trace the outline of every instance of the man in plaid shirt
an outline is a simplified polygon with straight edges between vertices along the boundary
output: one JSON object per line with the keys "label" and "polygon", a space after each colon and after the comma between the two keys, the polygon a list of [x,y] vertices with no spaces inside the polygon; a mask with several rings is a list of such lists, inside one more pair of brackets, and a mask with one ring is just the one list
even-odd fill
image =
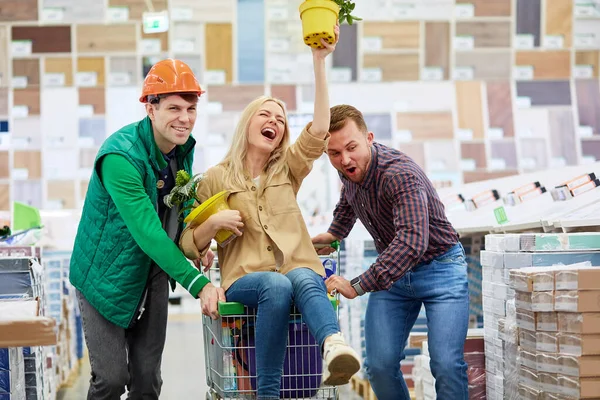
{"label": "man in plaid shirt", "polygon": [[[432,372],[436,380],[436,391],[438,399],[468,400],[467,366],[463,357],[464,343],[468,329],[469,301],[465,254],[456,232],[445,216],[444,207],[427,175],[411,158],[399,151],[375,142],[373,133],[368,130],[361,112],[348,104],[331,108],[330,137],[327,153],[333,166],[338,170],[343,184],[340,199],[334,211],[334,218],[327,232],[313,238],[314,244],[325,244],[347,237],[358,218],[373,238],[379,255],[375,263],[361,275],[349,281],[339,276],[333,276],[326,281],[329,292],[335,290],[350,300],[370,291],[365,319],[366,358],[365,364],[368,377],[378,400],[411,399],[400,368],[408,337],[423,303],[427,314],[428,342]],[[334,250],[325,246],[319,253],[326,254]]]}

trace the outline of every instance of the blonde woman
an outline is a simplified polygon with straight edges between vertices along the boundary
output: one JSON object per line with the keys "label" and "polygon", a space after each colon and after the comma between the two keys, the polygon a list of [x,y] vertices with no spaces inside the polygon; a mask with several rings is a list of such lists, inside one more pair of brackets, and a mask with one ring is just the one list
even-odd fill
{"label": "blonde woman", "polygon": [[[260,97],[250,103],[242,113],[229,152],[221,163],[207,171],[197,190],[198,198],[203,201],[223,190],[230,190],[229,204],[233,210],[222,211],[194,229],[187,228],[182,235],[180,245],[188,258],[197,259],[219,229],[228,229],[240,236],[224,248],[219,248],[218,254],[221,271],[221,282],[227,301],[236,301],[257,309],[256,334],[256,354],[258,399],[279,399],[281,378],[286,346],[290,309],[293,302],[300,311],[311,332],[322,347],[325,362],[324,383],[328,385],[343,385],[361,368],[357,355],[345,342],[341,334],[335,312],[329,301],[323,279],[324,269],[316,253],[296,200],[297,193],[303,180],[311,170],[314,161],[324,153],[329,136],[328,130],[330,118],[325,59],[336,47],[323,41],[324,49],[312,49],[315,81],[314,121],[305,128],[295,143],[289,146],[290,135],[285,107],[282,101],[268,97]],[[207,313],[215,306],[204,304],[202,309]],[[336,43],[340,30],[336,25]]]}

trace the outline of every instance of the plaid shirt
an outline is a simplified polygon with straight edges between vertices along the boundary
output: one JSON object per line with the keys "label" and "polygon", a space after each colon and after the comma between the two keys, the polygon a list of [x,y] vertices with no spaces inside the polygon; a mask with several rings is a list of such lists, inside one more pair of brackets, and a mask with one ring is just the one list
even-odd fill
{"label": "plaid shirt", "polygon": [[458,242],[458,235],[445,216],[444,207],[433,186],[423,170],[409,157],[401,152],[375,142],[372,147],[372,159],[362,183],[358,184],[348,180],[340,173],[343,185],[340,199],[334,211],[334,218],[328,232],[341,239],[347,237],[358,217],[373,238],[379,255],[376,262],[360,276],[362,288],[367,291],[387,290],[409,270],[417,265],[428,263],[448,250]]}

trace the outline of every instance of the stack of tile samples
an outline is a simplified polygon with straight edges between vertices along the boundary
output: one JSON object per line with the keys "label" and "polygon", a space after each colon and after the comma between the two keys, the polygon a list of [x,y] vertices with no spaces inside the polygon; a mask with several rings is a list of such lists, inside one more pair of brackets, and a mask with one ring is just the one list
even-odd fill
{"label": "stack of tile samples", "polygon": [[[528,349],[537,355],[537,351],[547,351],[556,335],[558,321],[556,312],[553,281],[546,281],[545,286],[533,288],[533,279],[530,285],[515,286],[515,279],[511,280],[511,271],[514,278],[522,271],[548,276],[548,271],[559,269],[578,268],[577,264],[589,266],[590,270],[595,271],[593,266],[600,266],[600,233],[574,233],[570,234],[514,234],[486,236],[486,250],[481,252],[481,261],[483,268],[483,290],[484,324],[488,398],[522,398],[529,389],[541,391],[545,386],[540,386],[537,375],[529,374],[533,360],[528,365],[525,356],[530,355],[521,351]],[[589,329],[589,315],[575,313],[563,314],[562,325],[567,327],[579,318],[584,318],[585,328]],[[559,297],[559,303],[572,307],[568,302],[574,298],[569,294]],[[575,386],[571,385],[570,396],[574,394]],[[547,378],[547,371],[542,371],[542,377]],[[580,329],[581,323],[574,328],[565,329]]]}

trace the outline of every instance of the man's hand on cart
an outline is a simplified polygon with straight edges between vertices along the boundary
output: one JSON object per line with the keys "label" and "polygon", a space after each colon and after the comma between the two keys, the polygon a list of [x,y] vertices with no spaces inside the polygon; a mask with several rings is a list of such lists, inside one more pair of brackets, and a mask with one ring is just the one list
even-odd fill
{"label": "man's hand on cart", "polygon": [[339,293],[348,299],[353,299],[357,297],[357,293],[355,289],[351,285],[350,281],[338,275],[333,275],[325,281],[328,293],[332,294]]}
{"label": "man's hand on cart", "polygon": [[219,319],[218,307],[218,303],[226,301],[225,293],[223,289],[219,287],[215,287],[212,283],[209,283],[200,291],[199,296],[201,302],[202,312],[204,315],[209,316],[214,320]]}
{"label": "man's hand on cart", "polygon": [[328,255],[338,250],[332,246],[333,242],[339,241],[340,240],[330,233],[326,232],[315,236],[311,239],[314,246],[317,251],[317,254],[322,255]]}

